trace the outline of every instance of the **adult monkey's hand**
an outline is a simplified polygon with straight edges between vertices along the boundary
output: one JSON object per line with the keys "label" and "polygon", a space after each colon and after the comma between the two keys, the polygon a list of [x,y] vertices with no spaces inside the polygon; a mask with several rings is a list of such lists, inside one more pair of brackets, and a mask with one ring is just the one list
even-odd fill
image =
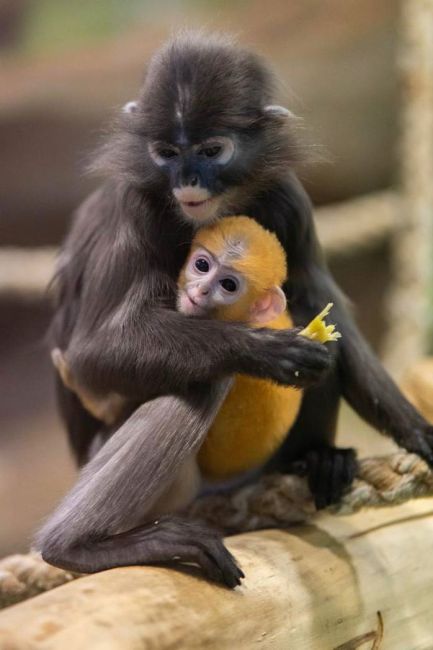
{"label": "adult monkey's hand", "polygon": [[276,331],[263,328],[254,330],[249,340],[247,349],[242,357],[236,371],[264,378],[269,378],[280,384],[286,384],[303,388],[309,387],[321,382],[329,371],[333,362],[333,357],[322,343],[300,336],[300,328]]}

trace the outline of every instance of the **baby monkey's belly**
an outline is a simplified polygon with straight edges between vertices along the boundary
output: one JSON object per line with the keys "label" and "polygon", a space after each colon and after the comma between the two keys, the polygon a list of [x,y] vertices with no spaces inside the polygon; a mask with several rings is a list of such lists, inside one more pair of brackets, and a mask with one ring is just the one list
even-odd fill
{"label": "baby monkey's belly", "polygon": [[[302,391],[289,387],[278,385],[268,380],[259,379],[244,375],[236,375],[233,385],[220,410],[198,454],[199,467],[204,476],[211,479],[221,479],[244,472],[260,465],[267,461],[281,444],[296,419],[302,399]],[[284,314],[267,326],[277,329],[292,327],[291,320]]]}

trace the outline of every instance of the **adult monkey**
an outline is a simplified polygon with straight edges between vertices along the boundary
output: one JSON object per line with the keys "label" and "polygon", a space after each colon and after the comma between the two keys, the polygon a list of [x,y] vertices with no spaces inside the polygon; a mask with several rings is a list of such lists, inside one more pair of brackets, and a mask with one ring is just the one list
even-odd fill
{"label": "adult monkey", "polygon": [[[61,404],[76,457],[85,465],[77,483],[39,534],[37,542],[47,562],[86,573],[120,565],[176,560],[197,562],[209,577],[234,587],[243,576],[217,534],[203,525],[170,515],[151,521],[152,506],[169,487],[175,468],[200,445],[224,396],[224,377],[237,371],[308,388],[297,421],[274,463],[282,472],[303,457],[318,508],[336,500],[355,474],[355,452],[333,448],[339,400],[342,395],[370,424],[393,437],[399,445],[418,453],[433,465],[433,430],[397,390],[362,338],[344,307],[344,300],[325,267],[316,239],[309,200],[291,169],[296,156],[289,112],[272,104],[272,77],[258,58],[221,38],[188,34],[173,41],[153,58],[138,101],[129,103],[120,124],[96,163],[110,178],[82,205],[68,238],[57,270],[58,300],[53,326],[54,345],[66,351],[66,359],[79,382],[102,394],[114,390],[130,398],[130,416],[112,436],[81,407],[75,396],[59,386]],[[227,214],[247,214],[277,234],[287,253],[289,277],[285,290],[295,323],[306,324],[329,302],[334,302],[333,318],[343,336],[332,356],[325,347],[297,335],[297,330],[273,332],[248,329],[240,324],[191,320],[174,311],[177,276],[188,252],[194,227]]]}

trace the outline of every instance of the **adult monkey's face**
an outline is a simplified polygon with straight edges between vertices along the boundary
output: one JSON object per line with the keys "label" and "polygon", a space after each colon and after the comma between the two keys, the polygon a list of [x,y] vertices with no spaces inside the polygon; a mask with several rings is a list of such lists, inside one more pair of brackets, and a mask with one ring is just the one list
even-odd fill
{"label": "adult monkey's face", "polygon": [[196,224],[208,223],[213,220],[221,213],[224,201],[224,195],[227,190],[227,185],[223,180],[223,173],[229,166],[236,154],[236,142],[234,134],[215,134],[199,142],[193,142],[182,127],[182,115],[179,111],[179,130],[178,137],[174,138],[174,142],[151,142],[148,146],[149,155],[156,166],[169,177],[172,194],[185,218]]}
{"label": "adult monkey's face", "polygon": [[293,142],[291,114],[284,108],[273,105],[273,77],[259,57],[234,45],[228,38],[192,33],[185,33],[171,41],[152,58],[141,92],[137,100],[126,104],[120,130],[102,162],[127,181],[141,188],[143,192],[169,200],[183,219],[199,227],[222,216],[239,212],[248,207],[254,196],[285,175],[297,156],[297,149]]}

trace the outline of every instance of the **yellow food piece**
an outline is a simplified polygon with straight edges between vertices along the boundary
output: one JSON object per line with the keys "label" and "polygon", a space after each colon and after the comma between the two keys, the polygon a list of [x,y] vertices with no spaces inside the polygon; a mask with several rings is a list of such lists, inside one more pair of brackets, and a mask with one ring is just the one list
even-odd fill
{"label": "yellow food piece", "polygon": [[335,341],[341,338],[341,334],[336,330],[334,324],[327,325],[324,319],[329,313],[334,303],[329,303],[299,334],[303,336],[324,343],[331,341]]}

